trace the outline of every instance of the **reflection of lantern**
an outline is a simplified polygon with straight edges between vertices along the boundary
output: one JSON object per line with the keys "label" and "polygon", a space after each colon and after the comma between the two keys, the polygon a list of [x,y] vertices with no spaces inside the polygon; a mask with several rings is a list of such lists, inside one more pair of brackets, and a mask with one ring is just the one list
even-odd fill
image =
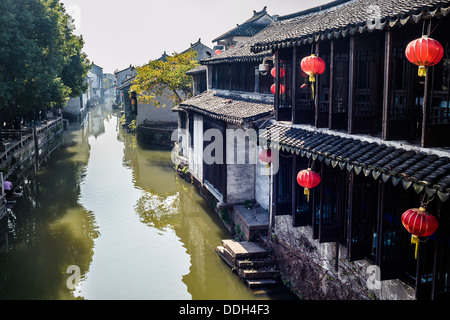
{"label": "reflection of lantern", "polygon": [[437,41],[425,35],[420,38],[412,41],[406,46],[405,54],[408,60],[419,67],[418,75],[425,78],[426,74],[427,67],[432,66],[438,63],[442,59],[444,52],[442,45]]}
{"label": "reflection of lantern", "polygon": [[403,213],[401,218],[403,226],[412,234],[411,239],[411,243],[416,245],[415,252],[415,256],[417,259],[417,250],[419,241],[419,237],[427,237],[431,235],[436,231],[438,227],[438,223],[436,218],[432,215],[427,212],[425,208],[421,207],[420,208],[408,209]]}
{"label": "reflection of lantern", "polygon": [[318,75],[322,74],[325,70],[325,63],[323,59],[313,54],[307,57],[306,57],[301,60],[301,68],[308,76],[309,74],[309,81],[311,82],[312,94],[312,99],[314,99],[314,84],[316,75]]}
{"label": "reflection of lantern", "polygon": [[297,181],[300,186],[304,187],[304,194],[307,195],[307,200],[309,203],[309,190],[319,185],[321,181],[321,178],[319,174],[313,171],[309,168],[308,169],[300,171],[297,176]]}
{"label": "reflection of lantern", "polygon": [[[279,76],[280,78],[285,76],[285,70],[284,68],[280,68],[280,74]],[[276,75],[276,71],[277,72],[276,68],[272,68],[271,73],[271,74],[275,79]]]}
{"label": "reflection of lantern", "polygon": [[266,149],[262,151],[259,156],[259,160],[263,163],[265,163],[267,168],[270,167],[272,160],[271,149]]}
{"label": "reflection of lantern", "polygon": [[[279,91],[282,95],[285,91],[285,86],[282,84],[280,84],[279,87]],[[276,86],[274,83],[271,87],[271,91],[274,95],[276,92]]]}

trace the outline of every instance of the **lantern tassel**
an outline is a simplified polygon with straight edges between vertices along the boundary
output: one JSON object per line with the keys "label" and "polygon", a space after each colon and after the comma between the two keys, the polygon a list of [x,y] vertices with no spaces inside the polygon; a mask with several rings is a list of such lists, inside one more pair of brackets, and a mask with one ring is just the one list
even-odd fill
{"label": "lantern tassel", "polygon": [[307,197],[307,202],[309,202],[310,190],[308,188],[304,188],[304,193]]}
{"label": "lantern tassel", "polygon": [[427,71],[425,66],[419,66],[418,71],[418,76],[421,77],[426,77],[426,75]]}
{"label": "lantern tassel", "polygon": [[309,78],[309,80],[311,83],[312,96],[311,100],[314,100],[315,96],[315,92],[314,87],[315,77],[314,75],[310,75]]}
{"label": "lantern tassel", "polygon": [[411,237],[411,244],[415,244],[415,259],[417,259],[418,248],[419,242],[419,238],[417,236],[413,235]]}

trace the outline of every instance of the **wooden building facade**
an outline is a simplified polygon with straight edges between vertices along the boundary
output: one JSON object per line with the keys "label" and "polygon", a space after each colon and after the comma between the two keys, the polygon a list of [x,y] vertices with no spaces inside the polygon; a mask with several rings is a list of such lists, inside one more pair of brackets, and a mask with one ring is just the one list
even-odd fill
{"label": "wooden building facade", "polygon": [[[325,5],[290,15],[277,17],[276,21],[239,45],[201,61],[206,68],[208,91],[179,105],[179,128],[193,134],[184,143],[182,152],[192,163],[190,169],[199,180],[214,187],[218,199],[229,205],[243,200],[229,196],[240,192],[235,186],[252,186],[255,200],[270,211],[269,235],[285,247],[285,251],[273,250],[284,269],[284,278],[297,286],[297,293],[311,299],[404,299],[438,300],[450,298],[450,149],[449,137],[450,80],[450,1],[420,0],[378,0],[337,0]],[[237,127],[259,129],[259,149],[268,146],[276,156],[269,176],[256,174],[254,168],[247,166],[233,173],[231,165],[209,166],[198,157],[207,146],[202,139],[195,140],[209,128],[223,130]],[[410,41],[420,38],[424,33],[443,44],[444,56],[438,64],[428,69],[426,77],[418,77],[418,68],[405,58],[405,49]],[[402,225],[401,216],[406,210],[421,206],[438,219],[439,226],[436,232],[420,241],[416,258],[410,234]],[[300,67],[302,59],[313,53],[325,61],[325,71],[314,81],[314,87]],[[310,167],[321,175],[321,183],[311,191],[309,199],[297,182],[297,172]],[[375,266],[377,283],[375,287],[368,286],[368,270]],[[338,287],[326,279],[338,279],[342,285]],[[267,113],[267,103],[273,105],[273,113]],[[319,269],[328,276],[315,277]],[[348,293],[339,292],[344,286],[350,289]],[[279,72],[272,75],[270,70],[275,67]],[[253,176],[244,176],[243,172],[253,172]]]}
{"label": "wooden building facade", "polygon": [[[275,121],[262,130],[261,138],[273,150],[279,150],[279,170],[274,176],[272,210],[275,222],[278,216],[287,215],[291,217],[291,228],[308,228],[315,243],[334,243],[335,272],[339,269],[342,258],[349,262],[363,259],[378,267],[381,273],[379,281],[396,279],[414,290],[414,299],[448,299],[450,291],[450,195],[449,109],[450,105],[450,35],[449,1],[378,1],[375,5],[370,1],[334,1],[327,9],[293,15],[268,27],[258,34],[251,49],[254,54],[271,50],[275,68],[284,70],[284,77],[279,73],[275,76],[276,89],[274,103]],[[418,77],[418,67],[406,60],[405,49],[410,41],[419,38],[424,34],[439,41],[445,50],[441,62],[428,69],[426,77]],[[419,242],[417,259],[411,242],[411,234],[402,226],[401,215],[408,209],[423,206],[438,219],[439,227],[435,233]],[[296,179],[298,171],[312,167],[323,179],[308,201]],[[324,60],[326,68],[313,85],[300,67],[301,60],[312,53]],[[368,7],[378,13],[374,17]],[[281,83],[286,90],[279,90]]]}

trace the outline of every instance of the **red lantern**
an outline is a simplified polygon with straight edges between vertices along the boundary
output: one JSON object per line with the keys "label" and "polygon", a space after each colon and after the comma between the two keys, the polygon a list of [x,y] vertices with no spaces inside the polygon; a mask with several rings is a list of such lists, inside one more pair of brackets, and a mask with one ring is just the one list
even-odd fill
{"label": "red lantern", "polygon": [[[285,76],[285,70],[284,68],[280,68],[280,78]],[[271,74],[275,79],[276,75],[276,71],[277,72],[276,68],[272,68],[271,73]]]}
{"label": "red lantern", "polygon": [[308,169],[300,171],[297,176],[297,181],[300,186],[304,187],[304,194],[308,196],[307,197],[308,203],[309,201],[309,190],[319,185],[321,181],[321,178],[319,174],[313,171],[309,168]]}
{"label": "red lantern", "polygon": [[424,207],[409,209],[403,213],[401,218],[403,226],[412,234],[411,243],[416,245],[415,252],[415,256],[417,259],[417,250],[419,241],[419,237],[427,237],[431,235],[436,231],[438,227],[438,223],[436,218],[432,215],[428,213]]}
{"label": "red lantern", "polygon": [[218,49],[216,50],[215,51],[216,56],[217,55],[221,53],[222,51]]}
{"label": "red lantern", "polygon": [[301,64],[301,68],[308,76],[309,74],[309,80],[312,84],[312,99],[314,99],[314,84],[316,75],[318,75],[322,74],[325,70],[325,63],[323,59],[313,54],[309,56],[302,59]]}
{"label": "red lantern", "polygon": [[[282,95],[285,91],[285,86],[282,84],[281,83],[279,87],[279,91]],[[276,93],[275,88],[276,90],[276,86],[274,83],[271,87],[271,91],[274,95]]]}
{"label": "red lantern", "polygon": [[418,75],[425,78],[426,74],[427,67],[432,66],[438,63],[442,59],[444,52],[442,45],[437,41],[424,35],[420,38],[412,41],[406,46],[405,54],[408,60],[419,67]]}
{"label": "red lantern", "polygon": [[272,158],[271,151],[270,149],[266,149],[262,151],[259,156],[259,160],[263,163],[265,163],[267,168],[270,167],[271,161],[272,163]]}

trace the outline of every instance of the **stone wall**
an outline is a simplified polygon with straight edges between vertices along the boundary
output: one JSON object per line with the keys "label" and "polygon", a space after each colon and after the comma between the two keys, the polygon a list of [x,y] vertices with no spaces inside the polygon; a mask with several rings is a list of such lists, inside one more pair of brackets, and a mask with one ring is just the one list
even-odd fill
{"label": "stone wall", "polygon": [[226,152],[227,174],[227,197],[226,202],[230,204],[241,203],[245,201],[253,201],[255,198],[255,163],[257,163],[256,152],[256,133],[241,125],[235,125],[227,124],[226,141]]}
{"label": "stone wall", "polygon": [[177,129],[173,128],[161,128],[155,127],[139,126],[137,130],[136,136],[138,141],[150,144],[158,145],[163,146],[167,146],[168,149],[173,145],[172,136],[173,131]]}
{"label": "stone wall", "polygon": [[292,221],[290,216],[276,216],[272,235],[270,241],[270,246],[277,260],[285,284],[302,299],[315,300],[371,300],[375,299],[388,300],[407,300],[414,299],[414,290],[399,280],[379,281],[376,275],[377,268],[365,260],[350,262],[346,259],[346,248],[334,242],[326,243],[320,243],[312,238],[312,227],[292,227]]}

